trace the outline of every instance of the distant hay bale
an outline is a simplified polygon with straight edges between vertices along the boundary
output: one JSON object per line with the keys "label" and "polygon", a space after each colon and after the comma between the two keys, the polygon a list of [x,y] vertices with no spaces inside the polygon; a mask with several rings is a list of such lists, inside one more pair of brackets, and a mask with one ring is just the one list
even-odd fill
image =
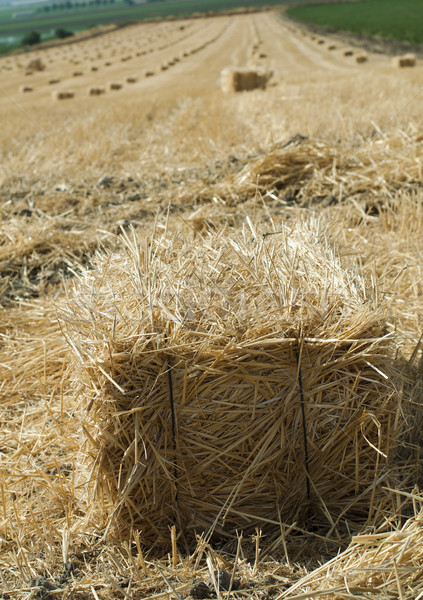
{"label": "distant hay bale", "polygon": [[96,66],[92,66],[91,69],[91,71],[95,72],[98,71],[98,67]]}
{"label": "distant hay bale", "polygon": [[25,76],[29,76],[33,75],[33,72],[31,71],[26,71],[25,74]]}
{"label": "distant hay bale", "polygon": [[350,49],[346,49],[345,51],[344,49],[343,55],[346,57],[352,56],[354,55],[354,51]]}
{"label": "distant hay bale", "polygon": [[155,75],[155,72],[151,70],[147,70],[145,73],[145,77],[151,77]]}
{"label": "distant hay bale", "polygon": [[364,63],[368,61],[368,55],[366,54],[359,54],[355,56],[355,61],[357,64],[361,64]]}
{"label": "distant hay bale", "polygon": [[259,58],[262,59],[267,58],[267,54],[262,52],[262,53],[259,54]]}
{"label": "distant hay bale", "polygon": [[324,39],[320,39],[316,42],[320,45],[321,45],[325,44],[325,40]]}
{"label": "distant hay bale", "polygon": [[271,71],[267,71],[255,69],[243,69],[227,68],[221,71],[221,88],[224,93],[233,92],[248,91],[260,88],[261,89],[265,89],[269,80],[273,74]]}
{"label": "distant hay bale", "polygon": [[109,82],[108,86],[109,90],[116,91],[122,89],[123,85],[122,83],[118,82]]}
{"label": "distant hay bale", "polygon": [[60,79],[50,79],[48,82],[49,85],[52,85],[60,83]]}
{"label": "distant hay bale", "polygon": [[133,84],[137,83],[138,79],[135,77],[131,76],[126,78],[126,82],[129,84]]}
{"label": "distant hay bale", "polygon": [[62,100],[73,99],[75,95],[75,93],[71,91],[57,91],[57,90],[52,93],[53,99],[58,100]]}
{"label": "distant hay bale", "polygon": [[415,54],[411,53],[406,54],[401,56],[397,56],[393,58],[393,65],[398,68],[411,67],[417,66],[416,65],[416,58]]}
{"label": "distant hay bale", "polygon": [[36,58],[36,59],[31,60],[25,68],[29,71],[44,71],[46,67],[45,65],[40,58]]}
{"label": "distant hay bale", "polygon": [[97,87],[93,86],[88,88],[88,95],[93,96],[97,96],[105,94],[106,91],[104,87]]}
{"label": "distant hay bale", "polygon": [[164,71],[168,70],[168,68],[169,68],[167,63],[165,63],[161,65],[161,70]]}
{"label": "distant hay bale", "polygon": [[76,71],[72,73],[73,78],[74,77],[78,77],[83,76],[83,72],[79,71]]}
{"label": "distant hay bale", "polygon": [[69,293],[60,319],[75,356],[72,366],[78,395],[71,409],[87,436],[80,458],[90,470],[97,489],[95,510],[102,511],[115,536],[140,529],[145,545],[168,544],[170,524],[188,536],[212,530],[217,537],[235,539],[236,532],[253,533],[257,527],[280,533],[280,523],[315,523],[349,533],[371,515],[381,521],[398,498],[386,488],[398,489],[399,477],[394,458],[404,435],[408,408],[400,390],[405,381],[395,362],[396,345],[386,331],[387,316],[355,269],[347,270],[316,224],[298,224],[273,230],[250,230],[229,235],[208,233],[205,242],[178,235],[140,240],[126,238],[126,251],[102,257]]}
{"label": "distant hay bale", "polygon": [[33,87],[26,85],[22,85],[19,87],[19,91],[22,93],[26,93],[33,92]]}
{"label": "distant hay bale", "polygon": [[328,46],[328,50],[331,51],[335,50],[338,47],[334,44],[332,44]]}

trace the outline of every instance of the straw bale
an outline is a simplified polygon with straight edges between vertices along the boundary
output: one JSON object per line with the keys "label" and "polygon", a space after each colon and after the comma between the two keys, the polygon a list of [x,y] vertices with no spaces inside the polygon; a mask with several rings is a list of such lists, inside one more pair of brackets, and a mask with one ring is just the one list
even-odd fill
{"label": "straw bale", "polygon": [[28,93],[33,91],[33,87],[26,85],[22,85],[19,87],[19,91],[22,93]]}
{"label": "straw bale", "polygon": [[52,79],[48,81],[49,86],[50,85],[53,85],[59,83],[60,83],[60,79],[56,78],[54,79]]}
{"label": "straw bale", "polygon": [[122,83],[116,82],[111,82],[108,84],[108,88],[111,90],[116,91],[122,89],[123,85]]}
{"label": "straw bale", "polygon": [[134,84],[138,81],[136,77],[131,76],[126,78],[126,82],[130,84]]}
{"label": "straw bale", "polygon": [[415,54],[411,53],[409,53],[404,55],[395,57],[393,59],[393,66],[400,68],[408,67],[412,67],[416,66],[416,58]]}
{"label": "straw bale", "polygon": [[83,72],[79,71],[74,71],[76,72],[73,72],[72,76],[75,77],[79,77],[83,75]]}
{"label": "straw bale", "polygon": [[36,58],[36,59],[31,60],[25,68],[29,71],[44,71],[46,67],[45,65],[40,58]]}
{"label": "straw bale", "polygon": [[386,334],[384,310],[374,302],[362,278],[353,270],[345,270],[324,235],[313,225],[257,232],[250,223],[250,229],[228,236],[220,231],[194,243],[179,235],[140,241],[125,235],[126,251],[100,258],[92,271],[85,272],[76,288],[68,291],[68,302],[61,315],[64,330],[75,353],[75,374],[79,404],[72,410],[82,422],[89,448],[81,451],[81,462],[91,461],[97,492],[97,506],[104,506],[110,529],[123,536],[130,529],[142,530],[142,539],[147,545],[168,544],[170,524],[186,535],[206,531],[221,538],[234,537],[237,531],[254,532],[256,526],[279,529],[280,520],[329,529],[336,534],[375,513],[375,508],[392,498],[383,488],[398,484],[394,456],[404,430],[406,407],[399,390],[401,378],[393,363],[394,344]]}
{"label": "straw bale", "polygon": [[52,95],[55,100],[63,100],[70,99],[74,98],[75,94],[74,92],[68,91],[54,91]]}
{"label": "straw bale", "polygon": [[336,45],[332,44],[328,46],[328,50],[331,51],[335,50],[337,47]]}
{"label": "straw bale", "polygon": [[347,50],[344,50],[343,55],[347,57],[351,56],[355,55],[354,54],[353,50],[349,49],[345,49]]}
{"label": "straw bale", "polygon": [[[155,72],[151,70],[147,70],[145,73],[145,77],[151,77],[155,75]],[[170,62],[169,64],[171,64]]]}
{"label": "straw bale", "polygon": [[88,95],[93,96],[97,96],[105,94],[106,91],[104,87],[89,87],[88,90]]}
{"label": "straw bale", "polygon": [[359,54],[355,56],[355,61],[357,64],[361,64],[364,63],[368,61],[368,55],[366,54]]}
{"label": "straw bale", "polygon": [[267,84],[273,73],[269,71],[254,69],[239,69],[227,68],[221,71],[221,88],[224,93],[232,92],[247,91],[260,88],[265,89]]}

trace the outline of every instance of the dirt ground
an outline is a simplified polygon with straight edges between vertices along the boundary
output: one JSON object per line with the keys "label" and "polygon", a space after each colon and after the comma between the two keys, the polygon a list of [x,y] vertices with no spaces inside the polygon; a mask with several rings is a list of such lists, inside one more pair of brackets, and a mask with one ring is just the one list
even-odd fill
{"label": "dirt ground", "polygon": [[[151,557],[135,533],[131,541],[103,538],[105,523],[91,498],[80,491],[90,472],[76,469],[82,434],[71,408],[75,395],[70,348],[57,319],[58,308],[66,301],[66,290],[99,253],[124,249],[132,229],[141,237],[155,230],[177,232],[194,242],[220,231],[240,231],[254,223],[274,226],[317,219],[344,262],[355,265],[389,303],[388,333],[395,336],[398,350],[413,370],[413,386],[418,387],[419,342],[423,323],[423,281],[422,260],[423,226],[421,166],[423,131],[421,104],[423,65],[400,69],[378,48],[307,30],[276,11],[133,25],[86,41],[0,58],[0,430],[0,599],[153,598],[230,597],[213,579],[213,568],[235,573],[239,589],[230,593],[233,598],[417,598],[423,542],[418,517],[421,500],[417,486],[405,489],[414,504],[414,517],[400,490],[395,491],[396,519],[379,514],[379,521],[339,538],[292,523],[268,547],[260,537],[213,547],[202,539],[191,554],[180,544],[159,560]],[[273,72],[266,88],[237,93],[222,93],[219,76],[224,67],[248,67]],[[208,581],[208,592],[195,589],[194,580]],[[365,558],[380,543],[385,545],[379,555]]]}

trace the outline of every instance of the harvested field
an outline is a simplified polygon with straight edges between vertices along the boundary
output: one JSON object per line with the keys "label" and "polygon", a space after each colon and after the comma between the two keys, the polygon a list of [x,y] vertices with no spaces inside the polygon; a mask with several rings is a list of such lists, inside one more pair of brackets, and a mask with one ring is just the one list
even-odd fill
{"label": "harvested field", "polygon": [[[422,194],[423,120],[419,98],[421,65],[393,70],[391,57],[355,49],[351,59],[345,57],[346,43],[336,43],[340,51],[328,52],[330,40],[312,39],[276,11],[135,25],[75,44],[0,59],[0,71],[6,71],[0,98],[0,399],[0,597],[97,600],[220,597],[278,600],[285,598],[357,598],[414,600],[423,594],[422,469],[423,198]],[[274,73],[265,89],[223,94],[219,74],[247,68]],[[110,84],[120,84],[119,93],[104,93]],[[17,92],[30,80],[32,93]],[[94,71],[92,62],[109,66]]]}

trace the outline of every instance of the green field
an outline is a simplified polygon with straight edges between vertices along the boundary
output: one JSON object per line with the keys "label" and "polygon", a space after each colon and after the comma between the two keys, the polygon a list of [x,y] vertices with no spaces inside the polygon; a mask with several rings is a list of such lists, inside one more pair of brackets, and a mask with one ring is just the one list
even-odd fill
{"label": "green field", "polygon": [[415,43],[423,43],[423,0],[363,0],[362,1],[345,3],[295,7],[288,9],[287,14],[296,19],[321,26],[353,32],[359,34],[372,35],[394,40],[400,40]]}
{"label": "green field", "polygon": [[[96,25],[124,22],[129,22],[158,17],[163,18],[170,16],[182,16],[200,12],[216,11],[246,7],[257,7],[287,4],[288,0],[165,0],[131,5],[121,0],[116,0],[114,4],[108,4],[94,5],[87,2],[85,6],[79,6],[71,9],[57,8],[46,13],[41,5],[24,6],[20,8],[14,7],[0,8],[0,45],[19,45],[22,36],[29,31],[33,30],[40,31],[44,40],[53,36],[55,28],[62,27],[77,31]],[[16,18],[16,13],[34,11],[32,15]],[[305,0],[295,0],[300,3]]]}

